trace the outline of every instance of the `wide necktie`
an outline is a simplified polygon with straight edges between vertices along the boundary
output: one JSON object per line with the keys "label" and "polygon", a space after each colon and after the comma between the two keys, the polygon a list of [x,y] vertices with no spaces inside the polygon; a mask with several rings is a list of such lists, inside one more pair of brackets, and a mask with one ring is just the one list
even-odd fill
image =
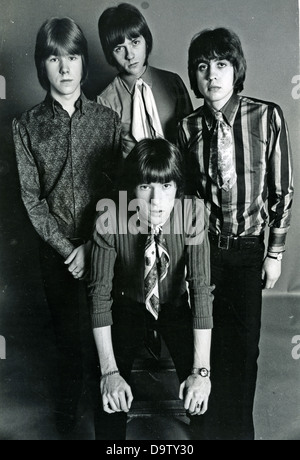
{"label": "wide necktie", "polygon": [[231,128],[224,120],[222,112],[216,112],[215,117],[217,122],[212,136],[210,152],[209,171],[209,175],[215,184],[216,183],[220,189],[221,188],[227,192],[234,186],[237,180],[237,176],[234,163],[233,150],[233,142]]}
{"label": "wide necktie", "polygon": [[151,234],[148,235],[145,248],[145,269],[144,276],[145,298],[146,308],[155,318],[157,321],[160,310],[159,287],[159,283],[163,281],[167,275],[170,261],[170,259],[167,248],[164,243],[162,231],[161,227],[152,230]]}
{"label": "wide necktie", "polygon": [[149,85],[140,78],[136,81],[133,97],[133,102],[132,125],[131,129],[132,135],[137,142],[148,137],[153,139],[164,136],[162,128],[157,109],[156,103],[154,99],[152,91]]}

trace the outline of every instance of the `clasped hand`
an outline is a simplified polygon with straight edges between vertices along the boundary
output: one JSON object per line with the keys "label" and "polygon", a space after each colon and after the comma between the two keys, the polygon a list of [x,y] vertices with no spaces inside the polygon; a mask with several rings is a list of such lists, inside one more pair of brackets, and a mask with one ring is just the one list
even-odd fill
{"label": "clasped hand", "polygon": [[65,265],[69,265],[68,270],[72,275],[76,279],[80,280],[85,278],[88,272],[90,255],[91,251],[91,243],[89,242],[82,245],[77,248],[73,251],[65,262]]}
{"label": "clasped hand", "polygon": [[111,414],[118,412],[123,412],[127,413],[130,411],[133,399],[132,392],[130,386],[126,382],[119,374],[109,376],[105,377],[101,380],[100,387],[102,398],[103,405],[103,409],[106,413]]}
{"label": "clasped hand", "polygon": [[180,392],[179,396],[181,400],[184,400],[184,407],[192,416],[197,415],[203,415],[207,411],[208,407],[208,402],[211,390],[211,380],[207,377],[202,377],[199,375],[190,375],[186,381],[181,384],[180,388]]}

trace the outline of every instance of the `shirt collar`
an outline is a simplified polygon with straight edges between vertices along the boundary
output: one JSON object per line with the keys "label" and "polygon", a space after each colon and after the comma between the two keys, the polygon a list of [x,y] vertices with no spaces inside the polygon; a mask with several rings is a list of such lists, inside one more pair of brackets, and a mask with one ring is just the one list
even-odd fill
{"label": "shirt collar", "polygon": [[[228,124],[232,127],[234,123],[235,119],[240,103],[240,97],[235,93],[234,93],[229,100],[222,108],[220,111],[223,115]],[[203,109],[204,113],[204,117],[208,128],[211,129],[214,125],[215,119],[212,111],[210,107],[205,102]]]}
{"label": "shirt collar", "polygon": [[[138,80],[137,78],[129,75],[123,75],[119,74],[119,78],[127,90],[130,94],[133,94],[136,81]],[[141,76],[140,78],[151,87],[152,87],[152,76],[151,67],[149,66],[148,65],[145,71]]]}
{"label": "shirt collar", "polygon": [[[48,92],[44,102],[45,102],[46,106],[51,107],[53,113],[53,117],[54,119],[59,112],[59,111],[64,110],[62,106],[57,100],[53,98],[50,92]],[[75,108],[80,111],[83,116],[86,112],[86,108],[88,103],[88,99],[86,97],[82,92],[80,96],[75,103]]]}

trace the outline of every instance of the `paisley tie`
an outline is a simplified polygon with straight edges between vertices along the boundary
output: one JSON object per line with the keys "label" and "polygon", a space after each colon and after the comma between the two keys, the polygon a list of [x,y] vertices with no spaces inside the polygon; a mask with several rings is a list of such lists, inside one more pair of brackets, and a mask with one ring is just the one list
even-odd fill
{"label": "paisley tie", "polygon": [[161,227],[158,227],[152,231],[152,233],[148,235],[145,248],[145,271],[144,276],[145,298],[146,308],[155,318],[157,321],[160,310],[159,287],[159,283],[163,281],[167,275],[170,261],[168,251],[164,243],[162,231]]}
{"label": "paisley tie", "polygon": [[215,112],[216,124],[211,141],[209,169],[209,175],[213,181],[213,182],[217,184],[219,188],[227,192],[234,186],[237,180],[237,176],[234,163],[233,150],[233,142],[231,128],[224,120],[222,112]]}

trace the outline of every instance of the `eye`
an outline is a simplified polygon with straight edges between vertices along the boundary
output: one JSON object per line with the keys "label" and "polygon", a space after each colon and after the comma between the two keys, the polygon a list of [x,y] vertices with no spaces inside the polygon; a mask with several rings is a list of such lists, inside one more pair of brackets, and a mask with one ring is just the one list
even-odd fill
{"label": "eye", "polygon": [[163,188],[166,189],[170,189],[172,186],[172,184],[170,183],[165,183],[167,184],[163,184]]}
{"label": "eye", "polygon": [[71,55],[73,56],[69,56],[70,61],[74,61],[78,60],[79,56],[77,55]]}
{"label": "eye", "polygon": [[227,62],[223,61],[219,61],[217,64],[219,68],[223,68],[227,67]]}
{"label": "eye", "polygon": [[146,184],[143,184],[139,186],[139,189],[143,191],[148,191],[150,188],[150,186]]}
{"label": "eye", "polygon": [[54,62],[52,63],[58,62],[58,58],[54,56],[53,56],[48,59],[49,61],[50,62]]}
{"label": "eye", "polygon": [[208,65],[204,63],[200,63],[198,66],[198,70],[201,72],[203,72],[207,70],[208,66]]}
{"label": "eye", "polygon": [[132,39],[132,43],[134,46],[138,46],[140,43],[140,39],[134,39],[133,41]]}
{"label": "eye", "polygon": [[118,46],[114,48],[113,52],[116,54],[120,54],[124,49],[122,46]]}

